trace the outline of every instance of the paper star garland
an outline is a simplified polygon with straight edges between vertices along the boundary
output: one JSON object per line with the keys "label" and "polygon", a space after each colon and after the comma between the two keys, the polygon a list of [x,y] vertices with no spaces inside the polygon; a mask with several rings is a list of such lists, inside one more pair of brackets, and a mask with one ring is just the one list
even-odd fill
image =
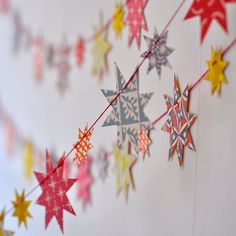
{"label": "paper star garland", "polygon": [[83,39],[84,38],[79,38],[76,45],[76,57],[77,65],[80,66],[82,65],[84,61],[84,57],[85,43]]}
{"label": "paper star garland", "polygon": [[107,56],[111,49],[111,45],[107,40],[107,32],[106,28],[104,31],[104,26],[103,21],[101,16],[101,22],[99,27],[95,28],[95,37],[93,47],[92,49],[92,53],[94,57],[94,62],[92,68],[92,74],[97,76],[98,81],[101,82],[103,78],[104,74],[108,72]]}
{"label": "paper star garland", "polygon": [[167,57],[175,50],[166,46],[168,34],[168,31],[167,31],[159,38],[159,36],[156,29],[154,31],[154,35],[153,39],[146,36],[144,36],[144,38],[148,47],[148,50],[140,56],[144,58],[148,57],[149,61],[149,65],[148,67],[147,74],[155,67],[160,78],[161,75],[161,71],[163,65],[164,66],[171,68],[171,66],[167,58]]}
{"label": "paper star garland", "polygon": [[134,147],[137,154],[138,152],[138,131],[140,128],[150,130],[154,127],[144,112],[144,108],[148,103],[153,93],[139,94],[139,73],[135,73],[135,78],[131,81],[125,90],[123,91],[126,83],[117,65],[115,65],[116,69],[116,75],[117,83],[116,90],[106,90],[102,89],[103,94],[107,99],[109,103],[120,93],[120,96],[113,102],[112,107],[113,109],[103,124],[103,126],[111,126],[116,125],[118,126],[117,135],[117,144],[118,148],[121,148],[123,143],[128,139]]}
{"label": "paper star garland", "polygon": [[192,150],[195,150],[193,142],[190,131],[191,126],[196,118],[196,116],[188,112],[189,92],[189,86],[187,85],[182,95],[179,87],[178,79],[175,75],[174,82],[174,87],[173,91],[174,95],[174,99],[170,98],[168,95],[164,95],[168,112],[168,118],[164,125],[163,124],[162,130],[168,132],[170,135],[169,159],[173,159],[172,158],[176,150],[180,166],[184,165],[183,164],[184,158],[183,156],[184,152],[184,147],[187,146]]}
{"label": "paper star garland", "polygon": [[236,0],[213,0],[209,1],[203,0],[194,0],[194,1],[185,17],[185,20],[198,16],[200,17],[201,25],[201,43],[202,43],[204,39],[213,20],[216,20],[224,30],[226,32],[228,32],[227,22],[226,9],[226,4],[229,3],[235,3],[236,1]]}
{"label": "paper star garland", "polygon": [[135,37],[138,47],[140,47],[140,41],[141,29],[143,29],[147,31],[147,26],[144,15],[144,10],[147,4],[148,0],[126,0],[126,6],[128,11],[127,16],[125,19],[125,23],[128,27],[129,25],[129,32],[128,41],[129,47]]}
{"label": "paper star garland", "polygon": [[121,33],[123,28],[124,28],[124,23],[123,19],[124,15],[124,10],[123,12],[122,5],[117,3],[116,4],[115,9],[113,17],[113,23],[112,27],[115,32],[116,36],[116,38],[121,37]]}
{"label": "paper star garland", "polygon": [[100,179],[104,182],[108,175],[108,168],[109,166],[108,155],[105,150],[101,149],[103,150],[100,150],[98,156],[96,160],[96,164],[98,168],[98,175]]}
{"label": "paper star garland", "polygon": [[13,236],[14,234],[14,232],[5,230],[3,229],[5,216],[5,209],[3,209],[0,215],[0,236]]}
{"label": "paper star garland", "polygon": [[117,193],[118,195],[122,190],[124,194],[127,201],[128,195],[129,187],[133,187],[132,188],[134,191],[135,187],[132,174],[132,169],[136,161],[136,158],[130,154],[130,147],[127,145],[120,149],[116,146],[114,151],[115,159],[115,164],[114,169],[117,175],[116,179],[116,183]]}
{"label": "paper star garland", "polygon": [[24,190],[20,196],[17,191],[15,191],[16,199],[15,201],[12,201],[13,207],[14,209],[13,216],[18,218],[18,224],[20,227],[21,223],[24,223],[25,227],[27,227],[27,217],[32,218],[32,217],[29,211],[28,210],[29,204],[30,206],[31,201],[26,201],[25,199],[25,195]]}
{"label": "paper star garland", "polygon": [[93,184],[93,179],[90,173],[91,163],[93,162],[89,158],[87,162],[82,162],[80,166],[78,168],[78,177],[77,175],[78,181],[78,195],[77,193],[78,199],[80,199],[82,201],[82,205],[83,209],[85,209],[87,205],[91,202],[91,198],[90,189],[92,182]]}
{"label": "paper star garland", "polygon": [[33,155],[33,147],[31,142],[29,141],[25,141],[24,147],[24,151],[23,156],[25,164],[25,176],[29,179],[31,179],[33,171],[34,160]]}
{"label": "paper star garland", "polygon": [[40,185],[42,192],[40,196],[37,200],[36,203],[45,207],[46,213],[45,223],[45,227],[47,228],[52,218],[55,217],[59,225],[62,232],[63,232],[63,209],[74,215],[76,215],[74,211],[66,194],[73,185],[78,179],[71,179],[63,177],[64,163],[64,155],[60,158],[55,168],[52,163],[49,155],[46,150],[46,174],[35,172],[35,175]]}
{"label": "paper star garland", "polygon": [[138,132],[138,149],[145,157],[145,154],[149,155],[149,147],[151,143],[149,136],[148,131],[147,129],[139,129]]}
{"label": "paper star garland", "polygon": [[211,60],[205,62],[207,63],[209,72],[208,72],[206,77],[204,78],[207,80],[211,82],[211,91],[213,95],[216,89],[219,96],[221,92],[221,83],[227,84],[227,80],[224,74],[224,72],[228,64],[228,62],[223,60],[222,57],[222,52],[221,48],[220,50],[215,52],[213,48],[211,48]]}
{"label": "paper star garland", "polygon": [[89,150],[93,147],[90,141],[93,131],[93,129],[88,132],[88,127],[86,126],[83,132],[80,128],[78,134],[78,139],[77,143],[74,144],[75,150],[76,148],[76,153],[74,159],[72,160],[77,161],[78,165],[85,161],[86,162],[88,157],[87,156]]}

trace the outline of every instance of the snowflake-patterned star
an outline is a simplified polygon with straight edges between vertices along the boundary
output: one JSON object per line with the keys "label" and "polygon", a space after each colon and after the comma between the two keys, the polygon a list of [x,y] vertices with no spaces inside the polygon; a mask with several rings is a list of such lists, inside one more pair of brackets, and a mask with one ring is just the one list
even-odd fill
{"label": "snowflake-patterned star", "polygon": [[63,220],[63,209],[74,215],[76,215],[71,205],[66,193],[73,185],[78,179],[71,179],[63,177],[64,163],[65,157],[63,156],[60,158],[56,166],[54,168],[47,150],[46,153],[46,174],[35,172],[35,175],[38,181],[43,192],[37,200],[37,204],[44,206],[46,211],[45,226],[47,228],[52,218],[55,217],[59,225],[62,232],[64,227]]}
{"label": "snowflake-patterned star", "polygon": [[169,159],[173,159],[172,158],[176,150],[180,166],[184,165],[183,164],[184,158],[183,153],[184,155],[184,147],[187,146],[192,150],[195,150],[193,142],[190,131],[190,128],[195,120],[197,116],[188,112],[189,94],[189,86],[187,85],[182,95],[179,87],[178,79],[175,75],[174,82],[174,87],[173,91],[174,95],[174,99],[173,99],[167,95],[164,95],[166,102],[167,109],[168,113],[168,118],[164,125],[163,124],[162,130],[168,132],[170,135]]}
{"label": "snowflake-patterned star", "polygon": [[167,41],[168,31],[167,31],[162,35],[159,36],[156,29],[154,31],[154,35],[153,39],[146,36],[144,36],[144,38],[148,47],[148,50],[140,56],[144,58],[148,57],[149,61],[149,63],[147,73],[149,73],[155,67],[160,78],[161,75],[161,71],[163,65],[164,66],[171,68],[171,66],[167,58],[167,57],[175,50],[166,46]]}
{"label": "snowflake-patterned star", "polygon": [[[116,125],[118,126],[117,135],[117,144],[118,148],[121,148],[123,143],[128,140],[130,141],[134,148],[137,154],[138,152],[138,131],[140,128],[150,130],[154,127],[144,112],[144,108],[148,103],[153,93],[139,94],[139,73],[137,72],[135,76],[131,82],[126,87],[126,83],[117,65],[116,64],[117,90],[106,90],[102,89],[103,94],[107,99],[110,104],[113,100],[112,107],[113,109],[103,124],[103,126],[111,126]],[[116,94],[120,94],[118,98]],[[115,101],[113,101],[115,97],[117,97]]]}

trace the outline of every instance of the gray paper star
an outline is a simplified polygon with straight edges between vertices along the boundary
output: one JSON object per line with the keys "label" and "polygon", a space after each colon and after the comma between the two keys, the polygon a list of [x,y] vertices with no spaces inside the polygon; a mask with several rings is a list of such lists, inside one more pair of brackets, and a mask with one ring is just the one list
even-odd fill
{"label": "gray paper star", "polygon": [[100,179],[104,182],[108,175],[108,169],[109,165],[108,156],[105,150],[101,149],[99,152],[98,156],[96,160],[96,162],[98,169],[98,174]]}
{"label": "gray paper star", "polygon": [[158,42],[157,41],[159,37],[159,36],[156,29],[154,31],[154,38],[152,39],[148,37],[144,36],[144,38],[148,47],[148,50],[140,56],[142,57],[146,57],[149,51],[151,50],[151,51],[148,56],[149,60],[149,64],[147,72],[148,73],[155,67],[159,76],[161,76],[161,68],[163,65],[168,67],[171,68],[171,66],[167,58],[167,57],[175,50],[166,46],[168,31],[165,32],[160,38]]}
{"label": "gray paper star", "polygon": [[119,69],[116,64],[117,86],[117,90],[102,90],[103,94],[107,99],[109,103],[113,100],[116,95],[122,90],[120,95],[112,105],[113,109],[110,114],[107,118],[103,125],[104,126],[111,126],[116,125],[118,126],[117,135],[117,142],[118,148],[122,148],[121,147],[125,140],[129,140],[134,147],[137,154],[138,152],[138,129],[145,129],[149,130],[153,128],[152,124],[144,112],[145,107],[149,101],[152,95],[152,93],[139,94],[139,73],[137,73],[133,79],[124,91],[122,91],[124,87],[126,83]]}

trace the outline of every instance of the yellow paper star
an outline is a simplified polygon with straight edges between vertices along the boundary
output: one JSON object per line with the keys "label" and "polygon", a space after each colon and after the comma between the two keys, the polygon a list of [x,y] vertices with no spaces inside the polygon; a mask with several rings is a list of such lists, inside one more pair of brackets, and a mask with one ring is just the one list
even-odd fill
{"label": "yellow paper star", "polygon": [[225,70],[229,62],[222,60],[222,52],[221,48],[220,50],[215,52],[213,48],[211,48],[211,60],[205,62],[207,63],[209,72],[208,73],[205,78],[206,80],[211,81],[211,89],[212,95],[216,89],[219,96],[221,92],[221,83],[227,84],[227,80],[224,74],[224,70]]}
{"label": "yellow paper star", "polygon": [[13,236],[14,234],[14,232],[5,230],[3,229],[5,216],[5,210],[4,208],[0,214],[0,236]]}
{"label": "yellow paper star", "polygon": [[24,190],[20,196],[17,191],[15,191],[16,199],[17,200],[13,201],[12,202],[14,209],[13,216],[18,218],[18,225],[20,226],[22,221],[27,229],[27,221],[26,223],[27,217],[32,218],[32,217],[29,211],[28,210],[29,204],[30,206],[31,201],[26,201],[25,199],[25,195]]}
{"label": "yellow paper star", "polygon": [[31,179],[33,171],[33,150],[32,143],[28,141],[27,142],[26,140],[24,149],[24,153],[23,156],[24,154],[25,170],[25,176],[29,179]]}
{"label": "yellow paper star", "polygon": [[122,5],[117,3],[115,7],[113,18],[113,23],[112,27],[116,34],[116,38],[120,37],[121,36],[121,32],[124,26],[124,20],[123,22],[124,12],[122,8]]}
{"label": "yellow paper star", "polygon": [[107,60],[107,56],[111,49],[111,45],[107,40],[107,29],[103,28],[105,27],[103,23],[102,16],[101,19],[100,27],[96,28],[95,31],[95,36],[94,43],[93,47],[92,52],[94,56],[94,61],[92,69],[92,73],[95,75],[97,75],[99,82],[103,79],[104,73],[106,73],[108,71]]}
{"label": "yellow paper star", "polygon": [[116,181],[117,193],[120,193],[123,189],[125,196],[125,197],[127,201],[129,186],[131,185],[134,191],[135,186],[134,185],[132,173],[132,168],[134,165],[136,161],[136,158],[130,154],[126,148],[121,150],[116,146],[114,151],[115,159],[115,168],[117,175]]}

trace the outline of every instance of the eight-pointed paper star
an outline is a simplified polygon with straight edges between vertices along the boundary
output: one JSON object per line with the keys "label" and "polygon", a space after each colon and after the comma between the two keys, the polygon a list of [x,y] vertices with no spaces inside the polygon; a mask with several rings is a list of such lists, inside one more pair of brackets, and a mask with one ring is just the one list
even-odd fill
{"label": "eight-pointed paper star", "polygon": [[140,47],[140,40],[141,30],[142,28],[147,31],[147,26],[144,15],[144,8],[146,7],[148,0],[126,0],[126,5],[128,12],[127,16],[125,19],[125,24],[129,26],[129,32],[128,41],[129,47],[135,37],[138,47]]}
{"label": "eight-pointed paper star", "polygon": [[102,16],[99,18],[101,18],[100,22],[101,22],[99,27],[95,28],[95,35],[94,44],[92,49],[92,53],[94,57],[94,62],[92,68],[92,73],[97,76],[99,82],[101,82],[103,78],[104,74],[108,72],[107,56],[111,49],[111,45],[107,40],[107,29],[103,28],[105,27],[103,23]]}
{"label": "eight-pointed paper star", "polygon": [[211,89],[212,95],[216,89],[219,96],[221,92],[221,83],[227,84],[227,80],[224,74],[224,70],[225,70],[228,64],[228,62],[223,60],[222,57],[222,50],[220,49],[219,51],[215,52],[213,48],[211,48],[211,60],[207,61],[208,69],[209,70],[205,78],[206,80],[211,81]]}
{"label": "eight-pointed paper star", "polygon": [[79,198],[82,202],[82,206],[84,210],[88,204],[89,204],[91,200],[90,187],[93,182],[93,179],[90,173],[90,169],[92,161],[89,157],[87,162],[82,162],[78,169],[78,177],[77,175],[78,181],[78,189],[77,187],[78,193],[78,200]]}
{"label": "eight-pointed paper star", "polygon": [[117,175],[116,179],[116,183],[117,193],[118,194],[123,190],[126,200],[128,199],[128,193],[130,185],[134,191],[135,187],[133,179],[132,170],[132,169],[136,161],[136,158],[132,155],[130,153],[130,142],[127,143],[121,150],[117,147],[115,147],[114,152],[115,158],[115,162],[114,171],[115,169]]}
{"label": "eight-pointed paper star", "polygon": [[31,201],[26,201],[25,199],[25,195],[24,190],[20,196],[17,191],[15,191],[16,199],[17,200],[13,201],[12,202],[14,209],[13,216],[18,218],[18,224],[20,227],[21,223],[24,223],[25,227],[27,227],[27,217],[32,218],[32,217],[29,211],[28,210],[29,204],[30,206]]}
{"label": "eight-pointed paper star", "polygon": [[0,215],[0,236],[13,236],[14,234],[14,232],[5,230],[3,229],[5,216],[5,209],[3,209]]}
{"label": "eight-pointed paper star", "polygon": [[46,174],[35,172],[35,175],[40,185],[42,192],[36,203],[45,207],[46,213],[45,224],[47,228],[52,218],[55,217],[59,225],[62,232],[63,232],[63,209],[74,215],[76,215],[74,211],[66,194],[67,192],[78,179],[71,179],[63,177],[64,163],[65,158],[63,155],[59,160],[55,168],[54,167],[50,159],[48,152],[46,151]]}
{"label": "eight-pointed paper star", "polygon": [[200,17],[201,25],[201,41],[202,43],[204,39],[211,24],[213,20],[216,20],[227,33],[228,29],[227,24],[226,7],[226,3],[231,3],[236,2],[236,0],[213,0],[209,1],[205,0],[194,0],[194,1],[185,17],[185,20],[189,19],[193,17],[198,16]]}
{"label": "eight-pointed paper star", "polygon": [[171,68],[171,66],[167,58],[174,50],[173,49],[166,46],[168,31],[166,31],[163,35],[159,36],[156,29],[154,31],[154,35],[153,39],[146,36],[144,36],[144,38],[148,47],[148,50],[140,56],[144,58],[148,57],[149,61],[149,64],[147,72],[148,73],[155,67],[160,78],[161,74],[161,67],[164,66]]}
{"label": "eight-pointed paper star", "polygon": [[[138,152],[138,131],[140,128],[144,128],[148,130],[148,131],[152,129],[153,125],[145,114],[144,109],[151,97],[153,93],[139,94],[139,73],[137,72],[134,77],[127,86],[125,81],[117,65],[115,65],[116,69],[116,75],[117,83],[116,90],[102,90],[103,94],[107,99],[110,104],[113,100],[112,107],[113,109],[103,124],[103,126],[111,126],[116,125],[118,126],[117,133],[117,144],[118,148],[121,148],[124,141],[128,139],[134,147],[137,154]],[[119,95],[117,98],[117,93]],[[116,98],[114,102],[114,98]]]}
{"label": "eight-pointed paper star", "polygon": [[175,151],[177,152],[179,163],[182,167],[184,158],[183,160],[184,147],[187,146],[192,150],[195,150],[193,142],[190,131],[190,127],[191,127],[196,117],[195,115],[188,112],[189,92],[189,86],[187,85],[182,95],[179,87],[178,79],[175,75],[174,82],[174,87],[173,91],[174,95],[174,99],[170,98],[168,95],[164,95],[166,102],[167,109],[168,113],[168,118],[164,125],[163,124],[162,130],[168,132],[170,135],[170,137],[169,160],[173,157]]}
{"label": "eight-pointed paper star", "polygon": [[93,128],[92,130],[89,130],[87,126],[86,126],[83,132],[80,128],[79,130],[78,139],[77,143],[74,144],[75,150],[76,148],[76,153],[74,159],[72,160],[77,161],[78,165],[85,161],[86,162],[88,157],[87,156],[89,150],[93,147],[90,141],[93,132]]}
{"label": "eight-pointed paper star", "polygon": [[124,26],[123,18],[124,16],[124,12],[122,8],[122,5],[117,3],[115,7],[115,9],[113,17],[113,23],[112,27],[116,34],[116,38],[120,37],[121,35],[122,30]]}
{"label": "eight-pointed paper star", "polygon": [[99,152],[98,156],[96,160],[96,164],[98,168],[98,175],[100,179],[104,182],[108,175],[108,165],[109,167],[108,155],[104,149],[101,149]]}

